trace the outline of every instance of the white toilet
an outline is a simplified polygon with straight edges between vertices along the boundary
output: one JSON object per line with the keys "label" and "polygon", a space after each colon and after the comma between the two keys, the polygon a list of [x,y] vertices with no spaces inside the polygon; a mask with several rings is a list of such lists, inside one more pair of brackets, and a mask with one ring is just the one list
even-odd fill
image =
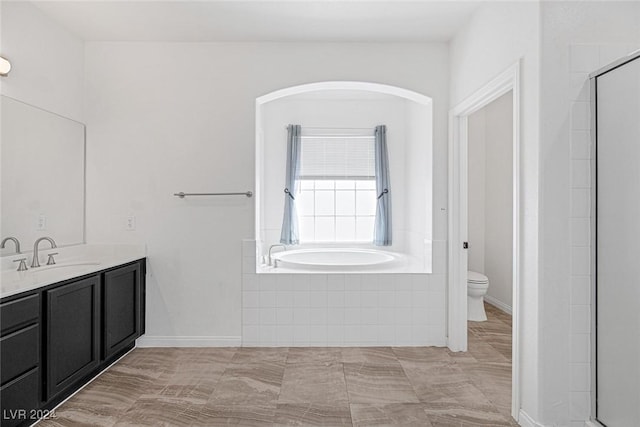
{"label": "white toilet", "polygon": [[472,271],[468,271],[468,277],[467,281],[468,289],[468,321],[486,321],[487,319],[484,307],[484,302],[483,297],[487,293],[489,285],[489,281],[487,277],[480,273]]}

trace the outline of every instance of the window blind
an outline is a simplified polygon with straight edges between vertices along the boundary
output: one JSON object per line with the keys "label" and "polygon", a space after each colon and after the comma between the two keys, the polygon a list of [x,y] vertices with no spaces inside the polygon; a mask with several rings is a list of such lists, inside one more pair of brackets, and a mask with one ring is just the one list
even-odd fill
{"label": "window blind", "polygon": [[374,136],[301,136],[301,151],[299,179],[375,179],[375,163]]}

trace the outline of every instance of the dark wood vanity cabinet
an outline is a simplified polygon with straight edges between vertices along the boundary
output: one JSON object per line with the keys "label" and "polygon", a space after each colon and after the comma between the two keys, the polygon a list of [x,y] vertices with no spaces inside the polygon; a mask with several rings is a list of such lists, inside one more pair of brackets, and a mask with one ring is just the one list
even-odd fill
{"label": "dark wood vanity cabinet", "polygon": [[33,415],[40,405],[40,362],[41,352],[40,341],[41,307],[39,294],[34,294],[5,301],[0,304],[0,401],[1,415],[0,422],[2,426],[17,426],[34,422]]}
{"label": "dark wood vanity cabinet", "polygon": [[103,359],[108,359],[132,343],[141,335],[143,319],[142,300],[143,295],[142,282],[142,267],[139,263],[105,272],[103,279]]}
{"label": "dark wood vanity cabinet", "polygon": [[72,386],[76,382],[96,369],[100,362],[100,279],[97,275],[51,289],[45,292],[46,298],[46,322],[47,326],[46,341],[46,401]]}
{"label": "dark wood vanity cabinet", "polygon": [[0,423],[1,427],[30,425],[42,416],[51,415],[48,411],[81,387],[115,360],[134,347],[136,339],[144,333],[145,297],[145,259],[99,272],[47,286],[15,296],[4,298],[0,301],[0,375],[1,379],[0,398]]}

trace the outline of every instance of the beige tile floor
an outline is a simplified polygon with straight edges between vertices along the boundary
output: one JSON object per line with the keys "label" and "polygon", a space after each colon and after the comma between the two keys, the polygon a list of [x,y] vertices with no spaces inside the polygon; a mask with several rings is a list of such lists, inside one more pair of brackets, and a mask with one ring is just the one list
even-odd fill
{"label": "beige tile floor", "polygon": [[480,323],[469,322],[469,352],[453,353],[443,348],[423,347],[327,348],[170,348],[136,349],[56,410],[54,418],[40,422],[37,426],[207,426],[230,425],[253,426],[276,425],[379,426],[386,425],[409,426],[517,426],[510,416],[511,360],[511,317],[487,305],[489,321]]}

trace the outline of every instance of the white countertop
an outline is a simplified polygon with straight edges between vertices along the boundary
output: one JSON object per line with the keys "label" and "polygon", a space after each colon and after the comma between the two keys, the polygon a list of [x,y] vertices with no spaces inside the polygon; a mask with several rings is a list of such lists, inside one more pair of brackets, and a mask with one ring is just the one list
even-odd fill
{"label": "white countertop", "polygon": [[[52,249],[42,249],[39,254],[41,267],[21,272],[16,271],[19,264],[12,261],[22,258],[27,258],[27,266],[31,265],[32,253],[28,253],[3,257],[0,263],[1,267],[0,284],[0,298],[6,297],[84,275],[100,271],[146,257],[146,247],[142,245],[78,245],[74,246]],[[52,266],[46,266],[47,253],[59,252],[55,257],[56,265]]]}

